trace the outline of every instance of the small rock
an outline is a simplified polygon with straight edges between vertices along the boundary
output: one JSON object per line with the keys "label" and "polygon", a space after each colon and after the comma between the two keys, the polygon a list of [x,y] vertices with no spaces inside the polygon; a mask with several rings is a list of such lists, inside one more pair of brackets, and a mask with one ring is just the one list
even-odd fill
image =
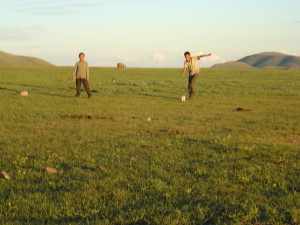
{"label": "small rock", "polygon": [[285,159],[281,159],[276,162],[281,165],[282,165],[286,164],[286,160]]}
{"label": "small rock", "polygon": [[51,156],[56,157],[60,156],[58,154],[54,152],[54,153],[51,154]]}
{"label": "small rock", "polygon": [[113,195],[113,192],[104,192],[102,195],[106,197],[109,197]]}
{"label": "small rock", "polygon": [[52,174],[56,174],[59,172],[55,169],[50,167],[47,167],[46,170],[47,173]]}
{"label": "small rock", "polygon": [[106,168],[102,166],[98,166],[97,169],[99,171],[105,171],[106,169]]}
{"label": "small rock", "polygon": [[191,190],[193,189],[189,188],[187,190],[186,188],[186,193],[189,194],[193,191]]}
{"label": "small rock", "polygon": [[28,96],[29,95],[28,91],[21,91],[20,94],[22,96]]}
{"label": "small rock", "polygon": [[2,177],[4,179],[9,180],[10,178],[8,174],[4,171],[2,171],[0,175],[2,175],[0,177]]}
{"label": "small rock", "polygon": [[146,119],[148,120],[146,121],[151,122],[151,118],[150,117]]}
{"label": "small rock", "polygon": [[169,193],[165,193],[164,196],[166,199],[171,199],[172,197]]}
{"label": "small rock", "polygon": [[138,160],[134,157],[131,157],[131,161],[136,162]]}
{"label": "small rock", "polygon": [[187,211],[189,209],[189,205],[184,205],[182,208],[182,210]]}

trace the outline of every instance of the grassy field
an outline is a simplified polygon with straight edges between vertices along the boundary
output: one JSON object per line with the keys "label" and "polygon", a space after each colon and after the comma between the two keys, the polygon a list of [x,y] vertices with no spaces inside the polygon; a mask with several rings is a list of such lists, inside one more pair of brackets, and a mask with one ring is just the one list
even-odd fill
{"label": "grassy field", "polygon": [[[180,69],[133,69],[121,70],[105,68],[91,68],[91,79],[92,99],[88,99],[84,91],[80,98],[75,98],[75,85],[70,81],[73,68],[0,68],[0,171],[5,171],[10,175],[10,180],[0,179],[0,224],[125,224],[129,225],[164,224],[257,224],[300,224],[300,218],[300,153],[300,71],[236,70],[221,70],[203,69],[197,84],[197,95],[194,100],[181,103],[179,99],[186,92],[187,78],[180,78]],[[55,168],[59,173],[51,175],[45,171],[47,167]],[[29,91],[29,97],[22,97],[18,94],[23,90]],[[238,107],[252,111],[235,111]]]}

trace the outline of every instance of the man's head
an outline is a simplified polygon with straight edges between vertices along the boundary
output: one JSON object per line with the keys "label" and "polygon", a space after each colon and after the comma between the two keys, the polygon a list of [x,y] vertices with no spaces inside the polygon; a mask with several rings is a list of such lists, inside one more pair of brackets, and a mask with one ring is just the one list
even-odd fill
{"label": "man's head", "polygon": [[189,61],[191,60],[191,56],[190,52],[185,52],[184,54],[186,61],[190,62]]}
{"label": "man's head", "polygon": [[80,61],[84,61],[85,55],[84,53],[80,53],[79,56]]}

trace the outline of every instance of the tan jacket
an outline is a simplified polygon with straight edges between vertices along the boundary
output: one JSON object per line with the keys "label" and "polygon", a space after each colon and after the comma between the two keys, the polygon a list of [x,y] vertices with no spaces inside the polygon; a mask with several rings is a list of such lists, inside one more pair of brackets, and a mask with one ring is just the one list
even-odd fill
{"label": "tan jacket", "polygon": [[73,75],[73,80],[78,79],[85,79],[89,81],[89,67],[87,62],[85,61],[80,61],[76,63]]}
{"label": "tan jacket", "polygon": [[190,61],[191,62],[187,62],[187,60],[184,64],[184,68],[188,70],[190,75],[194,75],[199,73],[199,66],[198,61],[200,60],[196,57],[192,57]]}

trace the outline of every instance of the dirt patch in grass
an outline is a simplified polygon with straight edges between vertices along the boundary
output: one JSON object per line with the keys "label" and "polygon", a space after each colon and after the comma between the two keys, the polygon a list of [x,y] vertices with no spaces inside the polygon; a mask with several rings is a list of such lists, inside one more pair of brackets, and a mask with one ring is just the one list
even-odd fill
{"label": "dirt patch in grass", "polygon": [[300,146],[300,137],[298,136],[295,136],[291,137],[281,137],[277,139],[281,141],[282,141],[282,142],[298,146]]}
{"label": "dirt patch in grass", "polygon": [[144,146],[150,149],[154,150],[158,149],[159,150],[163,150],[167,148],[168,147],[155,145],[152,145],[148,146]]}
{"label": "dirt patch in grass", "polygon": [[264,140],[273,142],[275,141],[280,142],[284,144],[287,144],[295,146],[300,146],[300,136],[296,135],[288,137],[273,137],[264,139]]}
{"label": "dirt patch in grass", "polygon": [[253,111],[251,109],[247,109],[239,107],[240,108],[238,108],[234,111],[240,112],[244,112]]}
{"label": "dirt patch in grass", "polygon": [[176,129],[166,129],[161,131],[164,133],[171,134],[186,134],[186,132],[182,130]]}
{"label": "dirt patch in grass", "polygon": [[114,118],[110,116],[93,116],[84,114],[78,115],[72,115],[64,114],[66,115],[61,115],[60,118],[65,119],[71,119],[86,120],[90,120],[94,119],[99,120],[111,120]]}

